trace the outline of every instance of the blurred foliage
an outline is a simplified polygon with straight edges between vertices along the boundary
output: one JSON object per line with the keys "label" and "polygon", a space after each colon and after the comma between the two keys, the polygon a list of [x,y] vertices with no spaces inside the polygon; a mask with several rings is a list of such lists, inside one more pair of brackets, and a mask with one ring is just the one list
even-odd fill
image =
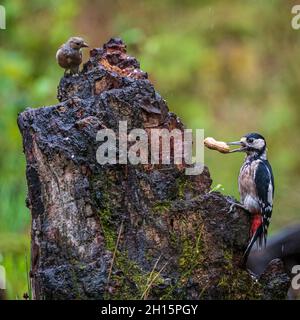
{"label": "blurred foliage", "polygon": [[[55,51],[71,35],[81,35],[95,48],[111,37],[120,36],[127,42],[129,52],[140,60],[142,69],[148,72],[153,83],[167,101],[171,110],[179,115],[188,128],[205,128],[205,136],[213,136],[218,139],[227,141],[239,139],[245,133],[254,131],[262,134],[268,139],[269,157],[273,167],[276,181],[275,206],[270,232],[299,220],[300,162],[300,142],[298,138],[300,119],[299,107],[300,95],[300,70],[296,64],[300,53],[300,32],[291,28],[291,8],[295,1],[283,0],[262,1],[258,0],[233,1],[189,0],[113,1],[95,0],[74,1],[44,0],[2,0],[7,12],[7,30],[0,30],[0,108],[1,112],[0,123],[0,251],[8,276],[8,298],[22,298],[23,293],[27,291],[26,258],[29,253],[29,233],[30,215],[25,206],[26,191],[25,166],[21,140],[16,123],[17,114],[28,106],[35,107],[56,103],[56,86],[63,72],[55,63]],[[223,193],[238,196],[237,177],[243,156],[238,154],[224,155],[207,150],[205,155],[215,186],[222,185]]]}
{"label": "blurred foliage", "polygon": [[61,75],[61,70],[55,66],[55,53],[59,44],[63,43],[72,32],[73,19],[78,12],[78,7],[75,1],[42,0],[33,0],[29,1],[17,0],[12,1],[6,0],[1,3],[6,9],[7,30],[0,30],[0,68],[1,72],[0,91],[0,126],[1,132],[0,141],[0,252],[2,259],[1,264],[5,265],[7,276],[7,294],[9,299],[22,299],[23,293],[28,292],[28,285],[26,267],[26,259],[30,261],[29,236],[30,213],[25,206],[26,192],[25,167],[21,138],[16,121],[18,113],[28,106],[36,106],[56,103],[55,93],[57,84]]}

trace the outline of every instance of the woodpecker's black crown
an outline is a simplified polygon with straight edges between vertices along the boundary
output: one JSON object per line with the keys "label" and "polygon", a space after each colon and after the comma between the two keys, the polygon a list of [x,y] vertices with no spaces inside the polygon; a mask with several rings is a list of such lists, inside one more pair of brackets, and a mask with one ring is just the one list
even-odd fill
{"label": "woodpecker's black crown", "polygon": [[252,141],[255,139],[261,139],[265,141],[265,138],[261,135],[257,133],[249,133],[244,136],[248,141],[249,138],[251,142],[251,139],[253,139]]}
{"label": "woodpecker's black crown", "polygon": [[250,153],[255,153],[262,154],[266,149],[266,143],[265,138],[261,135],[257,133],[247,133],[241,140],[242,145],[245,149],[245,152],[249,154]]}

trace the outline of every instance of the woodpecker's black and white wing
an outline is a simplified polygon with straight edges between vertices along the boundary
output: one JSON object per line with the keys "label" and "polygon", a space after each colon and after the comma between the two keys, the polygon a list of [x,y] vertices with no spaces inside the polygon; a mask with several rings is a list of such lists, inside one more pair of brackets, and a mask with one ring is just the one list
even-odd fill
{"label": "woodpecker's black and white wing", "polygon": [[274,184],[274,179],[272,169],[268,161],[266,160],[260,160],[257,167],[255,174],[255,182],[257,194],[258,199],[261,210],[262,218],[262,224],[263,234],[262,234],[264,242],[266,242],[267,232],[271,217],[273,208]]}
{"label": "woodpecker's black and white wing", "polygon": [[273,207],[274,185],[274,180],[271,166],[267,160],[260,159],[258,163],[255,171],[254,182],[256,191],[256,195],[259,206],[259,215],[255,215],[252,223],[252,227],[253,233],[250,241],[244,253],[244,263],[247,259],[249,254],[254,243],[258,240],[259,247],[262,247],[262,243],[266,244],[267,235],[268,229],[270,222]]}

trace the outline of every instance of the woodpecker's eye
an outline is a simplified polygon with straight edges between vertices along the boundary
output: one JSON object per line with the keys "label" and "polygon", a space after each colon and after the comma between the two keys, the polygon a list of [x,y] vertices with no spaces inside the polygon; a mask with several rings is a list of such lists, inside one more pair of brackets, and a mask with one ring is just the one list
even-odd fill
{"label": "woodpecker's eye", "polygon": [[253,143],[254,139],[253,138],[249,138],[246,140],[250,143]]}

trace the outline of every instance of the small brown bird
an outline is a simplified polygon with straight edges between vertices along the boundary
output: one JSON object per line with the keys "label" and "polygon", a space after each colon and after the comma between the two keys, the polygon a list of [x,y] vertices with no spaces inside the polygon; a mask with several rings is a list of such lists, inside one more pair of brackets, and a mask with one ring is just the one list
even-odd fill
{"label": "small brown bird", "polygon": [[81,48],[88,47],[88,44],[80,37],[71,37],[68,41],[59,48],[56,54],[56,59],[58,63],[61,67],[65,69],[65,76],[67,72],[67,70],[70,70],[70,74],[77,74],[79,71],[79,65],[81,64],[82,60],[82,55]]}

